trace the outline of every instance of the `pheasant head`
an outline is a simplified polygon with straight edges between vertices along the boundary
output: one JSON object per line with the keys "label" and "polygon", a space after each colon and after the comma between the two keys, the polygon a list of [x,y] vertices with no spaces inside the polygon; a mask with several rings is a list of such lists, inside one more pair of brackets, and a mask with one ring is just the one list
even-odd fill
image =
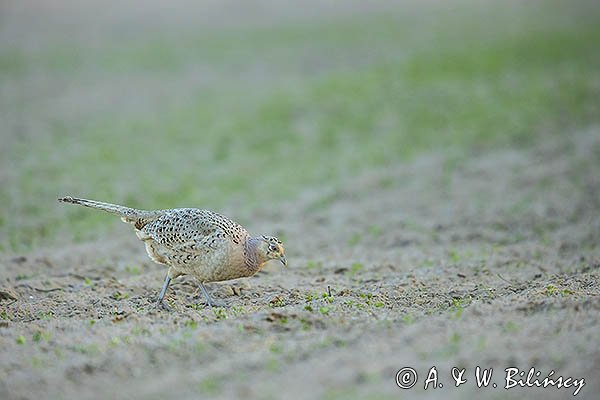
{"label": "pheasant head", "polygon": [[255,248],[256,260],[258,264],[262,266],[265,263],[271,260],[277,260],[281,262],[284,266],[287,266],[287,260],[285,254],[285,250],[283,246],[281,241],[275,237],[263,235],[259,237],[255,238]]}

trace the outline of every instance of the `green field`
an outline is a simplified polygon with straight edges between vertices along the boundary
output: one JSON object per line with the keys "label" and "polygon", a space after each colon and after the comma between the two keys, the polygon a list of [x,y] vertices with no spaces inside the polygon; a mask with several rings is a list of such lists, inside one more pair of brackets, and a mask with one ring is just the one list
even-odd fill
{"label": "green field", "polygon": [[432,149],[453,148],[460,154],[507,145],[526,145],[542,135],[558,135],[600,121],[600,9],[592,2],[535,2],[463,3],[434,7],[402,6],[286,21],[237,25],[144,29],[121,38],[107,33],[92,42],[65,34],[50,35],[35,46],[4,42],[0,48],[0,116],[4,121],[1,128],[0,172],[0,250],[10,253],[42,245],[101,237],[116,222],[86,210],[58,206],[56,197],[71,194],[143,208],[194,206],[216,209],[234,209],[243,222],[256,207],[268,208],[282,200],[293,198],[308,187],[337,187],[341,179],[373,167],[391,165]]}

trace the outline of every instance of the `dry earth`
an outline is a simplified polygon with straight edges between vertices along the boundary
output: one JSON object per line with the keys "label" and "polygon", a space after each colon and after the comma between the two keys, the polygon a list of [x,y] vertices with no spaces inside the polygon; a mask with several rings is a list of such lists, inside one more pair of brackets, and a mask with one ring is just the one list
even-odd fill
{"label": "dry earth", "polygon": [[[548,373],[586,379],[578,398],[595,399],[600,390],[599,298],[600,236],[600,132],[597,126],[584,131],[547,139],[532,148],[473,154],[449,151],[421,156],[410,162],[363,174],[332,189],[314,190],[283,206],[256,210],[248,228],[255,233],[275,233],[283,237],[288,249],[289,269],[273,265],[250,279],[210,285],[209,290],[229,308],[208,309],[192,278],[177,279],[166,296],[172,313],[151,308],[166,271],[146,258],[143,247],[126,225],[115,225],[116,235],[101,241],[4,258],[0,274],[0,395],[1,399],[76,398],[261,398],[407,398],[418,394],[425,398],[466,398],[476,394],[484,398],[570,398],[575,389],[502,389],[505,367],[536,368],[544,378]],[[419,372],[419,384],[406,392],[395,385],[395,372],[408,365]],[[476,365],[493,369],[498,388],[476,389],[472,372]],[[423,390],[423,380],[431,366],[437,366],[444,388]],[[449,369],[454,366],[466,368],[467,383],[458,388],[453,387]]]}

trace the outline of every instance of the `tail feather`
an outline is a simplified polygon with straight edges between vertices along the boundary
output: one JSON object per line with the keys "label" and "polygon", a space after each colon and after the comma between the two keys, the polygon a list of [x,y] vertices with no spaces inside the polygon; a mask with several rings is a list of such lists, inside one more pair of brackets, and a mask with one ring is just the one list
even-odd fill
{"label": "tail feather", "polygon": [[148,211],[135,209],[114,204],[79,198],[75,198],[70,196],[66,196],[58,199],[59,202],[76,204],[91,208],[102,210],[116,215],[121,217],[124,222],[134,223],[139,220],[146,220],[158,217],[160,213],[156,211]]}

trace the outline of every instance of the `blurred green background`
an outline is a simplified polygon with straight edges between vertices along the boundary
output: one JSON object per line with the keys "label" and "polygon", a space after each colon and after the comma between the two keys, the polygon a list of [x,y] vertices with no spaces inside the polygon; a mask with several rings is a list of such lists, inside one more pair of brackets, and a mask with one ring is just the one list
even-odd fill
{"label": "blurred green background", "polygon": [[149,209],[194,206],[203,208],[237,210],[235,217],[243,222],[256,207],[274,207],[312,187],[337,186],[342,180],[372,168],[401,163],[422,152],[458,149],[466,155],[503,146],[530,146],[544,140],[544,135],[562,135],[600,121],[600,5],[591,1],[532,1],[374,2],[367,5],[357,2],[272,3],[268,2],[189,2],[171,4],[168,8],[159,2],[117,4],[56,2],[51,5],[10,2],[0,5],[0,203],[0,252],[17,252],[58,242],[93,239],[107,233],[118,222],[97,212],[56,204],[56,197],[68,194]]}

